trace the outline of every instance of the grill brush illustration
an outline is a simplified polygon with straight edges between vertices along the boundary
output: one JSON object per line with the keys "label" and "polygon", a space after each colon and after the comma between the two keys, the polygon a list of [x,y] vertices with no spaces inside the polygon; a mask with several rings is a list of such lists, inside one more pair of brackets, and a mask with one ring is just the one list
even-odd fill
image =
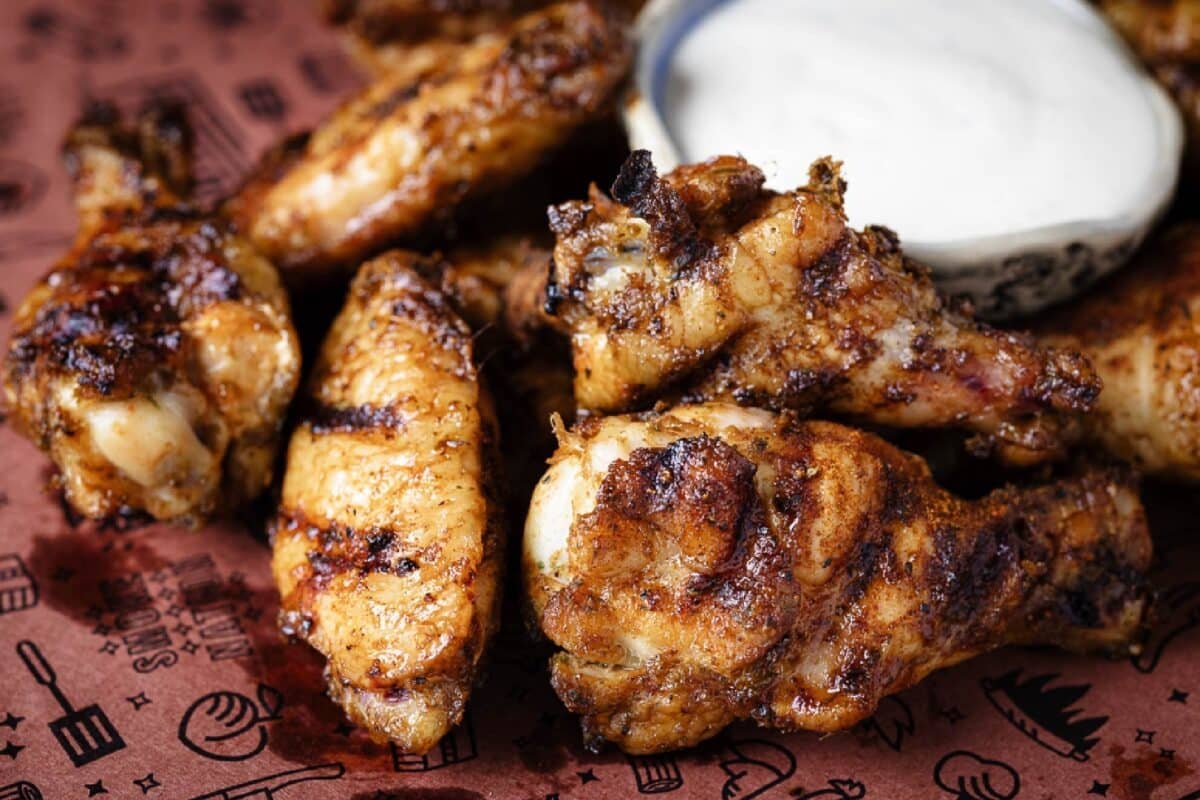
{"label": "grill brush illustration", "polygon": [[1051,687],[1052,682],[1059,678],[1058,674],[1038,675],[1021,682],[1019,670],[1013,670],[997,678],[983,678],[981,685],[990,702],[1020,731],[1043,747],[1061,756],[1081,762],[1089,760],[1089,751],[1099,742],[1099,738],[1091,736],[1108,721],[1108,716],[1077,718],[1083,710],[1071,707],[1090,690],[1090,685]]}

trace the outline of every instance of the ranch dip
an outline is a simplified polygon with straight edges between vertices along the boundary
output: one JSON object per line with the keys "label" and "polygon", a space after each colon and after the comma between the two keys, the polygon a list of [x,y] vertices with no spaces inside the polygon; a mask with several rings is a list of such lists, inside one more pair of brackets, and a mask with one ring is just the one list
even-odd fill
{"label": "ranch dip", "polygon": [[726,0],[707,11],[681,35],[660,79],[657,102],[683,162],[735,152],[764,168],[770,186],[782,190],[806,183],[809,162],[827,153],[842,161],[849,186],[847,209],[852,225],[886,224],[910,242],[953,242],[1079,221],[1118,217],[1147,192],[1159,156],[1161,136],[1142,75],[1105,24],[1080,0]]}

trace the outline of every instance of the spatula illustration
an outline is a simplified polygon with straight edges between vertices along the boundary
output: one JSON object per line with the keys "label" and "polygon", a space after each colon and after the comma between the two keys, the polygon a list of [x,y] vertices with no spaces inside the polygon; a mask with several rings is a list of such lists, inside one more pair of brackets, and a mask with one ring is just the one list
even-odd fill
{"label": "spatula illustration", "polygon": [[36,645],[32,641],[24,640],[17,644],[17,652],[38,683],[48,688],[66,714],[47,725],[76,768],[82,766],[124,748],[125,743],[102,710],[94,703],[76,711],[58,686],[56,674]]}

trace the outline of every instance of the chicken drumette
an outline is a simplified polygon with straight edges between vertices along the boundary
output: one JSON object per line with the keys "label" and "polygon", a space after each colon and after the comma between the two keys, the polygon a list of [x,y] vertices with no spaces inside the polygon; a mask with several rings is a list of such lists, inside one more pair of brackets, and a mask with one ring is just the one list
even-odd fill
{"label": "chicken drumette", "polygon": [[388,72],[334,114],[307,140],[275,154],[224,208],[244,232],[280,266],[290,283],[296,284],[359,260],[393,241],[415,237],[437,219],[447,217],[461,200],[513,182],[531,171],[553,149],[563,144],[578,127],[607,113],[630,59],[631,47],[624,27],[616,18],[581,0],[553,5],[522,17],[498,32],[479,35],[450,58],[437,58],[432,65]]}
{"label": "chicken drumette", "polygon": [[1122,474],[1103,470],[1025,490],[1004,488],[978,501],[963,501],[934,485],[925,463],[872,435],[827,422],[802,422],[765,411],[724,404],[699,404],[661,413],[585,420],[572,432],[559,431],[560,447],[534,496],[525,531],[523,570],[528,597],[539,628],[563,650],[552,658],[552,683],[567,708],[581,715],[589,744],[613,741],[629,753],[653,752],[693,745],[740,718],[783,730],[841,731],[870,715],[882,697],[912,685],[929,673],[1005,643],[1053,644],[1075,650],[1125,651],[1143,619],[1151,544],[1136,490]]}
{"label": "chicken drumette", "polygon": [[72,249],[31,291],[17,310],[4,367],[4,387],[16,426],[53,458],[67,502],[84,517],[101,518],[132,512],[195,522],[254,497],[269,484],[284,412],[297,384],[300,362],[288,302],[274,267],[220,221],[199,213],[181,201],[190,180],[189,134],[179,109],[155,108],[143,115],[135,129],[122,127],[113,107],[98,105],[70,132],[63,151],[74,182],[81,230]]}
{"label": "chicken drumette", "polygon": [[579,407],[604,412],[643,408],[664,397],[691,400],[732,399],[743,405],[810,411],[819,408],[876,424],[900,427],[957,427],[977,432],[976,446],[998,445],[1012,460],[1033,460],[1057,453],[1066,433],[1091,406],[1101,386],[1086,359],[1073,351],[1045,348],[1026,336],[989,329],[937,293],[926,269],[903,257],[894,233],[879,227],[856,232],[847,226],[837,165],[826,158],[813,164],[809,186],[783,195],[763,189],[763,173],[740,158],[726,156],[657,176],[646,152],[631,155],[613,186],[613,200],[593,189],[589,202],[567,202],[551,210],[551,227],[558,237],[547,292],[547,308],[571,336]]}
{"label": "chicken drumette", "polygon": [[471,331],[422,274],[440,270],[440,261],[394,250],[364,265],[352,284],[346,304],[321,348],[299,425],[290,444],[278,518],[273,528],[273,570],[282,600],[281,624],[286,633],[303,639],[326,656],[330,695],[374,737],[390,740],[406,752],[425,752],[460,720],[488,642],[498,623],[503,531],[497,485],[496,430],[489,398],[477,375]]}
{"label": "chicken drumette", "polygon": [[1082,299],[1046,313],[1039,329],[1049,343],[1080,350],[1091,359],[1104,384],[1095,412],[1084,418],[1084,437],[1151,474],[1177,480],[1200,481],[1200,224],[1187,224],[1169,231],[1112,280],[1105,283]]}

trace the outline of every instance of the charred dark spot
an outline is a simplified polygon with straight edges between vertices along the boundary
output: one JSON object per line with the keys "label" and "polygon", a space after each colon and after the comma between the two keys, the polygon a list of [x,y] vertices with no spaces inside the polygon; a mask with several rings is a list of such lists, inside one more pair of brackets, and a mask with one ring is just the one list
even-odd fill
{"label": "charred dark spot", "polygon": [[834,245],[802,273],[799,293],[804,297],[830,304],[834,303],[849,291],[846,280],[846,272],[850,264],[855,247],[854,235],[847,231]]}
{"label": "charred dark spot", "polygon": [[678,192],[657,175],[648,150],[638,150],[633,152],[622,166],[612,186],[612,197],[630,208],[631,213],[647,221],[650,226],[650,243],[657,255],[673,264],[676,271],[681,272],[715,257],[717,250],[716,245],[701,237],[684,201]]}
{"label": "charred dark spot", "polygon": [[[796,408],[804,408],[818,402],[844,381],[845,377],[840,370],[834,367],[814,369],[791,369],[787,371],[781,392],[785,406]],[[739,403],[744,402],[739,398]]]}
{"label": "charred dark spot", "polygon": [[350,408],[333,407],[314,400],[309,400],[303,417],[313,434],[320,435],[384,429],[389,430],[402,430],[407,423],[407,417],[402,411],[391,406],[378,407],[366,404]]}
{"label": "charred dark spot", "polygon": [[312,543],[306,554],[312,573],[311,581],[316,589],[321,590],[337,575],[349,572],[364,576],[377,572],[407,574],[419,568],[414,554],[395,559],[397,545],[401,538],[395,531],[374,528],[356,529],[348,526],[335,524],[320,526],[298,513],[282,511],[271,525],[272,540],[281,535],[303,535]]}
{"label": "charred dark spot", "polygon": [[181,324],[216,303],[239,298],[243,290],[239,277],[224,261],[219,249],[226,232],[221,227],[188,219],[141,224],[135,237],[118,237],[102,232],[80,252],[70,266],[57,268],[44,280],[54,289],[29,326],[15,332],[9,352],[9,370],[18,378],[36,370],[68,373],[80,386],[99,395],[122,397],[151,387],[154,376],[174,370],[187,353]]}
{"label": "charred dark spot", "polygon": [[979,610],[990,607],[1003,595],[1002,588],[1005,582],[1020,573],[1021,530],[1025,529],[1025,522],[1019,518],[1001,518],[990,523],[963,542],[958,531],[951,528],[939,528],[934,535],[934,551],[925,573],[934,607],[932,612],[942,624],[966,625],[978,617]]}
{"label": "charred dark spot", "polygon": [[419,93],[421,85],[420,80],[397,88],[381,100],[370,107],[366,112],[366,116],[376,119],[384,119],[393,113],[397,108],[415,98]]}
{"label": "charred dark spot", "polygon": [[390,547],[395,539],[395,535],[389,532],[382,532],[367,535],[367,545],[369,552],[373,555],[377,555]]}
{"label": "charred dark spot", "polygon": [[550,271],[546,285],[543,305],[543,309],[546,314],[552,316],[556,316],[562,304],[567,298],[555,278],[555,269],[553,259],[549,262]]}

